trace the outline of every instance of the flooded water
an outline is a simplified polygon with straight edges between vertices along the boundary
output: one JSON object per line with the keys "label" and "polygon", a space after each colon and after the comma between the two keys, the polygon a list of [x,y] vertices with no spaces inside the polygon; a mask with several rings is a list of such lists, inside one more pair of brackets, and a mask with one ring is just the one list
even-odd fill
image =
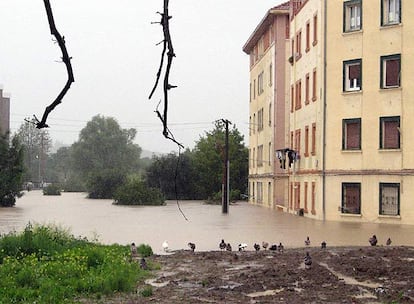
{"label": "flooded water", "polygon": [[319,246],[324,239],[329,246],[368,245],[368,238],[373,234],[377,235],[381,246],[389,236],[393,241],[392,245],[414,245],[414,225],[386,225],[388,224],[323,222],[275,211],[241,202],[229,207],[229,213],[224,216],[221,212],[221,206],[206,205],[199,201],[181,201],[180,205],[188,221],[181,214],[175,201],[169,201],[166,206],[117,206],[112,204],[112,200],[87,200],[84,193],[64,193],[60,196],[43,196],[41,191],[30,191],[18,200],[14,208],[0,208],[0,233],[22,230],[28,222],[46,224],[52,223],[70,229],[74,235],[87,237],[91,239],[97,237],[100,242],[107,244],[113,243],[128,244],[132,242],[149,244],[155,252],[162,252],[161,244],[164,240],[168,241],[171,250],[186,249],[189,241],[196,243],[196,250],[218,250],[218,243],[223,239],[235,248],[240,242],[249,244],[248,250],[253,250],[253,244],[266,241],[272,244],[281,242],[287,247],[299,247],[304,245],[304,240],[309,234],[312,246]]}

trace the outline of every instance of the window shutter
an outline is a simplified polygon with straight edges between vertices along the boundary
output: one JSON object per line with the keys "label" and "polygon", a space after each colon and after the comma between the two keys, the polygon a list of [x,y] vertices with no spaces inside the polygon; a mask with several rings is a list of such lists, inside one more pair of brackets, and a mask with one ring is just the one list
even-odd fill
{"label": "window shutter", "polygon": [[399,78],[400,70],[399,72],[400,66],[400,60],[398,59],[388,59],[390,60],[386,60],[386,87],[393,86],[399,86]]}
{"label": "window shutter", "polygon": [[399,121],[384,121],[384,132],[383,136],[384,140],[384,147],[382,148],[389,149],[398,149],[399,147],[399,133],[398,129],[399,125]]}
{"label": "window shutter", "polygon": [[349,78],[350,80],[355,79],[359,79],[360,77],[360,66],[359,64],[349,65]]}
{"label": "window shutter", "polygon": [[360,124],[357,122],[353,123],[347,123],[346,128],[346,137],[347,135],[346,142],[346,149],[360,149]]}

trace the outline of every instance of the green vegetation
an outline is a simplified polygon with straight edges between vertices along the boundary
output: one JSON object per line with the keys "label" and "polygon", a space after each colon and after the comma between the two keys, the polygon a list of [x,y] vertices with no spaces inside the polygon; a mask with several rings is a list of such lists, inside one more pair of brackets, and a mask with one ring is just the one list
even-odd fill
{"label": "green vegetation", "polygon": [[23,182],[24,167],[23,162],[23,149],[17,136],[14,136],[10,142],[8,135],[0,135],[0,207],[10,207],[15,205],[16,197],[22,197],[21,189]]}
{"label": "green vegetation", "polygon": [[47,186],[43,189],[43,195],[57,195],[57,196],[61,195],[61,189],[60,185],[56,184],[51,184]]}
{"label": "green vegetation", "polygon": [[148,257],[152,255],[153,255],[153,253],[152,249],[149,245],[143,244],[142,244],[137,247],[137,252],[140,256],[144,257]]}
{"label": "green vegetation", "polygon": [[133,291],[138,281],[142,281],[149,275],[148,271],[141,270],[138,263],[129,261],[130,251],[129,246],[114,245],[106,246],[80,238],[76,238],[67,231],[59,227],[45,226],[33,226],[29,224],[21,234],[14,233],[0,237],[0,303],[74,303],[76,298],[97,297],[104,295],[110,295],[116,292],[129,292]]}
{"label": "green vegetation", "polygon": [[130,177],[126,183],[118,187],[114,195],[115,204],[128,205],[165,205],[165,200],[163,195],[159,190],[154,188],[150,188],[138,177]]}

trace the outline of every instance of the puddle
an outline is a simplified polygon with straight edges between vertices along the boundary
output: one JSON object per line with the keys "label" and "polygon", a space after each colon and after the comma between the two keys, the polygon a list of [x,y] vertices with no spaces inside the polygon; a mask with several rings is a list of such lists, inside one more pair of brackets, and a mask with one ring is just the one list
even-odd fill
{"label": "puddle", "polygon": [[247,295],[247,296],[252,298],[266,296],[272,296],[282,292],[283,290],[284,292],[284,288],[280,288],[282,289],[268,290],[267,290],[260,292],[256,292],[248,294]]}
{"label": "puddle", "polygon": [[264,266],[261,264],[244,264],[246,265],[241,265],[232,267],[230,268],[226,268],[225,271],[237,271],[249,268],[260,268]]}

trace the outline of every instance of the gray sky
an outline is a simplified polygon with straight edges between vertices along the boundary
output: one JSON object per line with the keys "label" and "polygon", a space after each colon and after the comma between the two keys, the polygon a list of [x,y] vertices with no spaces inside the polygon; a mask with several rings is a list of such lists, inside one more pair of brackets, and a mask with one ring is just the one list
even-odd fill
{"label": "gray sky", "polygon": [[[156,11],[162,11],[163,0],[51,0],[56,26],[60,33],[65,36],[67,49],[72,59],[75,81],[62,103],[49,115],[48,124],[52,140],[70,144],[77,140],[79,132],[93,116],[99,114],[117,119],[122,128],[137,128],[136,142],[144,149],[159,152],[177,151],[177,146],[163,137],[161,133],[162,127],[154,112],[157,104],[162,98],[162,91],[158,90],[152,100],[148,100],[160,61],[161,45],[155,45],[163,39],[161,26],[150,22],[161,20]],[[242,47],[268,9],[284,1],[278,0],[170,0],[170,28],[176,56],[171,70],[170,83],[179,87],[170,91],[169,114],[169,126],[177,140],[189,148],[207,131],[213,129],[213,121],[223,118],[233,121],[244,136],[247,145],[248,118],[249,58],[242,51]],[[62,88],[67,78],[65,65],[58,62],[62,53],[57,44],[53,43],[43,2],[39,0],[0,0],[0,84],[11,97],[11,128],[14,133],[25,117],[42,116],[45,107],[53,101]]]}

